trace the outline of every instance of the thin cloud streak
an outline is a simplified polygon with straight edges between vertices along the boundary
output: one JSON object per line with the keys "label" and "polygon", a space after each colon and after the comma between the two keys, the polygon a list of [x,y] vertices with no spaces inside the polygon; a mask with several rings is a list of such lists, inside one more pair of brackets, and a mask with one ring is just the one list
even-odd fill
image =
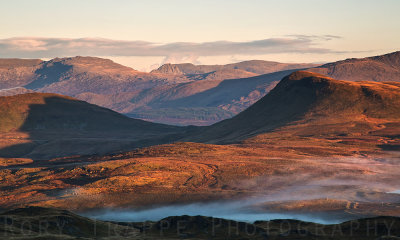
{"label": "thin cloud streak", "polygon": [[296,35],[286,35],[286,37],[291,37],[300,39],[319,40],[328,41],[338,39],[342,39],[342,37],[341,36],[331,35],[304,35],[298,34]]}
{"label": "thin cloud streak", "polygon": [[334,40],[341,37],[329,35],[316,36],[300,35],[293,35],[280,38],[272,38],[243,42],[219,41],[199,43],[193,42],[177,42],[161,44],[160,43],[141,41],[126,41],[98,38],[79,38],[75,39],[67,38],[51,38],[27,37],[0,39],[0,57],[30,58],[49,58],[80,55],[101,56],[134,56],[138,57],[147,56],[161,56],[167,59],[179,59],[183,58],[196,59],[202,56],[250,55],[254,55],[288,53],[335,54],[347,53],[318,46],[321,42]]}

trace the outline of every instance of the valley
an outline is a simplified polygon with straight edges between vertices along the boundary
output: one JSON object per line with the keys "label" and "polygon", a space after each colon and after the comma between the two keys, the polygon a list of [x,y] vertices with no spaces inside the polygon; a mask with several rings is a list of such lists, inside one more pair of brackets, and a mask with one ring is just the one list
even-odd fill
{"label": "valley", "polygon": [[[153,123],[127,117],[119,113],[67,96],[45,93],[30,93],[0,97],[1,134],[0,165],[0,209],[5,210],[31,206],[69,210],[84,216],[106,221],[128,222],[157,221],[176,214],[204,215],[252,223],[256,221],[270,221],[276,218],[291,218],[323,224],[336,224],[355,219],[382,216],[400,216],[399,177],[400,87],[399,82],[359,81],[338,80],[310,71],[286,71],[253,77],[255,84],[245,89],[239,87],[242,80],[227,80],[229,84],[221,85],[221,91],[239,96],[241,91],[249,91],[270,76],[283,77],[266,95],[236,116],[209,126],[194,126],[182,127]],[[187,98],[179,104],[200,103],[194,95]],[[187,87],[197,82],[189,82],[182,85]],[[165,98],[158,103],[166,104]],[[221,96],[217,90],[214,96]]]}

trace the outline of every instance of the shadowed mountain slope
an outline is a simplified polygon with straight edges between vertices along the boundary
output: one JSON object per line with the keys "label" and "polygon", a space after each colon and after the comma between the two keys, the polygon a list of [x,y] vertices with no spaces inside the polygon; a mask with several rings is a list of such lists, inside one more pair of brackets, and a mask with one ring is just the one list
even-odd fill
{"label": "shadowed mountain slope", "polygon": [[185,124],[194,124],[205,125],[217,122],[223,119],[229,118],[239,113],[257,101],[272,89],[281,79],[295,70],[289,70],[247,78],[218,81],[210,81],[206,80],[198,81],[171,86],[154,88],[142,91],[136,96],[132,98],[131,103],[141,104],[128,112],[130,116],[143,119],[155,120],[158,122],[171,122]]}
{"label": "shadowed mountain slope", "polygon": [[[389,121],[400,121],[400,84],[391,82],[386,83],[370,82],[352,82],[335,80],[318,74],[302,71],[298,71],[286,77],[268,94],[259,101],[243,112],[231,119],[226,120],[204,129],[190,140],[219,143],[237,142],[262,133],[273,131],[287,125],[292,125],[296,128],[304,128],[318,122],[324,124],[337,120],[352,125],[351,121],[358,119],[364,123],[371,119],[383,119]],[[315,135],[329,133],[329,127],[322,129],[315,128],[311,134]]]}
{"label": "shadowed mountain slope", "polygon": [[132,119],[111,110],[107,109],[65,96],[54,94],[31,93],[6,97],[0,97],[0,133],[2,137],[0,154],[7,156],[21,157],[27,155],[34,158],[43,158],[76,154],[84,154],[105,153],[140,146],[168,141],[164,136],[182,131],[182,129],[177,127],[152,123],[141,120]]}
{"label": "shadowed mountain slope", "polygon": [[56,94],[34,93],[24,94],[0,98],[0,110],[1,122],[0,131],[5,132],[18,129],[22,131],[40,129],[44,131],[49,130],[57,130],[61,129],[72,130],[99,131],[119,130],[123,131],[132,130],[147,132],[155,132],[164,130],[179,129],[176,127],[152,123],[141,120],[132,119],[111,110],[69,97]]}

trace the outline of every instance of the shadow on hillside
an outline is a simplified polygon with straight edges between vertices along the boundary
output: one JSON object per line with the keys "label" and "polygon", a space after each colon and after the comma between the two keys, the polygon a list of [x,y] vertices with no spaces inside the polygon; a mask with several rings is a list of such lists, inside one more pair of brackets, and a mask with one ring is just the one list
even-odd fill
{"label": "shadow on hillside", "polygon": [[[170,142],[178,136],[185,128],[152,123],[129,118],[114,111],[81,101],[58,96],[44,97],[37,95],[19,95],[26,98],[17,101],[34,102],[36,104],[28,104],[28,113],[22,113],[19,104],[11,105],[9,111],[13,111],[7,120],[15,121],[9,127],[9,131],[1,134],[14,141],[15,145],[9,145],[0,149],[0,158],[19,158],[24,157],[38,160],[75,155],[87,155],[104,154],[121,151],[127,151],[139,147]],[[21,133],[30,136],[21,139]],[[3,136],[2,141],[7,141]],[[4,124],[2,128],[8,128]]]}
{"label": "shadow on hillside", "polygon": [[65,65],[60,62],[48,62],[43,67],[36,70],[35,74],[39,77],[30,83],[25,86],[24,87],[28,89],[36,89],[44,87],[53,83],[58,79],[62,79],[64,74],[73,68],[71,67],[73,66]]}
{"label": "shadow on hillside", "polygon": [[[233,117],[248,107],[261,98],[274,88],[279,81],[286,76],[300,69],[292,69],[248,78],[232,79],[223,80],[217,85],[211,88],[186,97],[182,97],[171,100],[162,99],[157,98],[147,103],[146,107],[140,107],[127,114],[131,117],[145,119],[152,119],[158,122],[186,125],[194,124],[204,126],[214,124],[225,119]],[[194,82],[189,82],[188,86]]]}
{"label": "shadow on hillside", "polygon": [[[225,80],[223,81],[215,87],[205,91],[186,97],[170,101],[164,104],[160,104],[160,107],[188,107],[211,106],[218,106],[224,104],[228,104],[232,102],[225,99],[234,100],[240,100],[240,98],[244,96],[248,96],[252,91],[262,88],[269,87],[274,87],[274,82],[279,82],[283,78],[296,71],[303,70],[301,69],[295,69],[291,70],[287,70],[253,77],[249,78],[231,79]],[[270,83],[273,86],[269,86]]]}

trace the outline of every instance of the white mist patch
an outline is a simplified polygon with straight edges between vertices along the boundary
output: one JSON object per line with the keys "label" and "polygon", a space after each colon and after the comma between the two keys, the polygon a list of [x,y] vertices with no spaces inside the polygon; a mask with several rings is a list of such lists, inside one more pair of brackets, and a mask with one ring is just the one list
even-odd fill
{"label": "white mist patch", "polygon": [[88,212],[83,214],[87,217],[108,221],[131,222],[157,221],[170,216],[180,216],[185,215],[196,216],[198,215],[247,222],[253,222],[259,220],[289,219],[293,219],[324,224],[333,224],[340,223],[348,219],[326,218],[322,216],[302,214],[296,214],[274,213],[262,212],[251,209],[251,205],[260,201],[258,198],[253,200],[245,201],[219,202],[207,203],[197,203],[182,205],[174,205],[157,207],[150,209],[139,210],[131,209],[106,209],[92,212]]}

